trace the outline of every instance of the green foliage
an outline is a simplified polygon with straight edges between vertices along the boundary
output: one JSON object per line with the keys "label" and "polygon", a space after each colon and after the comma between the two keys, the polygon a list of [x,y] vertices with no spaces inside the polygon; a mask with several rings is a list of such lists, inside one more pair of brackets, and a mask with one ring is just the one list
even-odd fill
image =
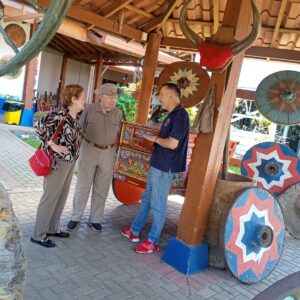
{"label": "green foliage", "polygon": [[232,166],[229,166],[229,170],[233,173],[239,174],[240,176],[241,173],[240,168]]}
{"label": "green foliage", "polygon": [[189,107],[191,108],[187,108],[186,110],[188,113],[190,121],[190,125],[192,125],[195,119],[198,109],[195,107]]}
{"label": "green foliage", "polygon": [[37,140],[35,140],[27,138],[22,138],[22,142],[23,141],[35,149],[37,149],[41,143],[41,141]]}
{"label": "green foliage", "polygon": [[137,109],[137,101],[136,99],[132,97],[131,91],[126,87],[118,87],[118,88],[123,90],[123,94],[119,96],[118,97],[117,106],[122,112],[124,121],[132,123],[135,122],[136,115]]}

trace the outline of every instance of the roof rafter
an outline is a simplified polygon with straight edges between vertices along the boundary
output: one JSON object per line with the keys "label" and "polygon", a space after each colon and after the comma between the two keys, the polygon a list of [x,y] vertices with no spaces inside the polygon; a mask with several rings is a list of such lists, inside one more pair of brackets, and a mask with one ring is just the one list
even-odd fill
{"label": "roof rafter", "polygon": [[[84,22],[107,31],[135,40],[139,42],[147,40],[147,34],[141,31],[124,24],[122,28],[122,32],[119,32],[119,29],[115,21],[86,10],[82,8],[78,7],[72,4],[68,11],[67,16],[72,18],[78,21]],[[44,7],[48,7],[50,3],[50,0],[38,0],[38,4],[42,5]]]}
{"label": "roof rafter", "polygon": [[[146,11],[136,7],[132,5],[127,5],[124,7],[131,11],[144,16],[145,17],[152,19],[153,19],[156,17],[150,13],[146,12]],[[130,20],[129,23],[130,25]]]}
{"label": "roof rafter", "polygon": [[273,34],[271,42],[271,47],[276,47],[276,41],[279,31],[283,16],[284,16],[284,12],[287,4],[287,0],[282,0],[281,2],[280,9],[278,15],[278,19],[277,17],[276,23]]}
{"label": "roof rafter", "polygon": [[112,3],[108,5],[108,6],[103,9],[102,14],[105,17],[109,17],[111,16],[120,10],[128,4],[132,2],[134,0],[114,0],[116,1],[112,1]]}
{"label": "roof rafter", "polygon": [[164,4],[163,13],[159,16],[152,20],[146,24],[142,26],[142,30],[149,32],[155,29],[156,29],[156,31],[160,30],[160,29],[164,22],[166,22],[166,21],[172,13],[176,6],[179,0],[172,0],[170,1],[165,1]]}
{"label": "roof rafter", "polygon": [[219,8],[220,10],[219,0],[214,0],[213,3],[213,12],[214,20],[213,18],[214,23],[213,28],[214,29],[213,32],[216,33],[219,27]]}

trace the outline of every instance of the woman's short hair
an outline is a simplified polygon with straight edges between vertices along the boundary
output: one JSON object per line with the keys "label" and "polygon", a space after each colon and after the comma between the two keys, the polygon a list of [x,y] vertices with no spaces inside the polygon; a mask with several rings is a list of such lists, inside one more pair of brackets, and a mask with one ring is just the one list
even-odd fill
{"label": "woman's short hair", "polygon": [[166,87],[167,89],[172,90],[180,99],[181,95],[181,92],[179,88],[176,84],[169,82],[165,83],[160,87],[163,88],[161,87]]}
{"label": "woman's short hair", "polygon": [[72,97],[79,98],[81,94],[82,94],[84,90],[82,86],[75,84],[70,84],[65,87],[63,92],[61,102],[62,100],[62,105],[66,107],[70,106],[72,103]]}

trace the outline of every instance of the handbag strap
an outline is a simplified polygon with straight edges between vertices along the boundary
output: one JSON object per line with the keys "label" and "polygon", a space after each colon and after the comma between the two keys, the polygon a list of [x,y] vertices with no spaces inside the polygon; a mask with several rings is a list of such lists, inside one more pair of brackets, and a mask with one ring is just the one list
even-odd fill
{"label": "handbag strap", "polygon": [[56,131],[52,137],[53,138],[51,138],[53,142],[55,142],[59,135],[62,130],[68,115],[68,113],[63,120],[61,122]]}

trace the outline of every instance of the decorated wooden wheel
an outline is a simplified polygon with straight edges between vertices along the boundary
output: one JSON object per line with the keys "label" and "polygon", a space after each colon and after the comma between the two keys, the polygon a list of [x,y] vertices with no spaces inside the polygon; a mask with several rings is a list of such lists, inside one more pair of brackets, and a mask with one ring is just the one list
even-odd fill
{"label": "decorated wooden wheel", "polygon": [[159,80],[159,84],[160,86],[165,83],[170,82],[177,84],[181,91],[181,103],[186,107],[191,107],[196,105],[204,99],[208,92],[210,87],[210,78],[207,72],[199,66],[199,64],[192,62],[176,62],[169,65],[164,69],[160,75]]}
{"label": "decorated wooden wheel", "polygon": [[272,142],[264,142],[259,144],[258,144],[248,150],[244,155],[241,166],[241,171],[242,175],[255,179],[257,187],[262,187],[273,193],[277,196],[291,185],[299,181],[300,181],[300,162],[296,154],[286,145]]}
{"label": "decorated wooden wheel", "polygon": [[118,201],[126,205],[132,205],[140,201],[142,195],[144,191],[144,189],[123,181],[113,178],[112,183],[113,192]]}
{"label": "decorated wooden wheel", "polygon": [[272,194],[261,188],[253,187],[245,190],[237,197],[223,223],[221,233],[221,243],[223,248],[226,264],[231,273],[239,280],[247,284],[256,283],[265,278],[270,274],[275,267],[281,256],[284,244],[285,228],[284,222],[281,210],[279,205]]}
{"label": "decorated wooden wheel", "polygon": [[291,186],[281,194],[278,197],[278,201],[282,211],[285,221],[287,231],[296,239],[300,239],[300,182],[297,183]]}
{"label": "decorated wooden wheel", "polygon": [[263,79],[257,88],[255,101],[257,108],[266,118],[275,123],[288,125],[300,123],[300,72],[292,71],[281,71],[272,74]]}

